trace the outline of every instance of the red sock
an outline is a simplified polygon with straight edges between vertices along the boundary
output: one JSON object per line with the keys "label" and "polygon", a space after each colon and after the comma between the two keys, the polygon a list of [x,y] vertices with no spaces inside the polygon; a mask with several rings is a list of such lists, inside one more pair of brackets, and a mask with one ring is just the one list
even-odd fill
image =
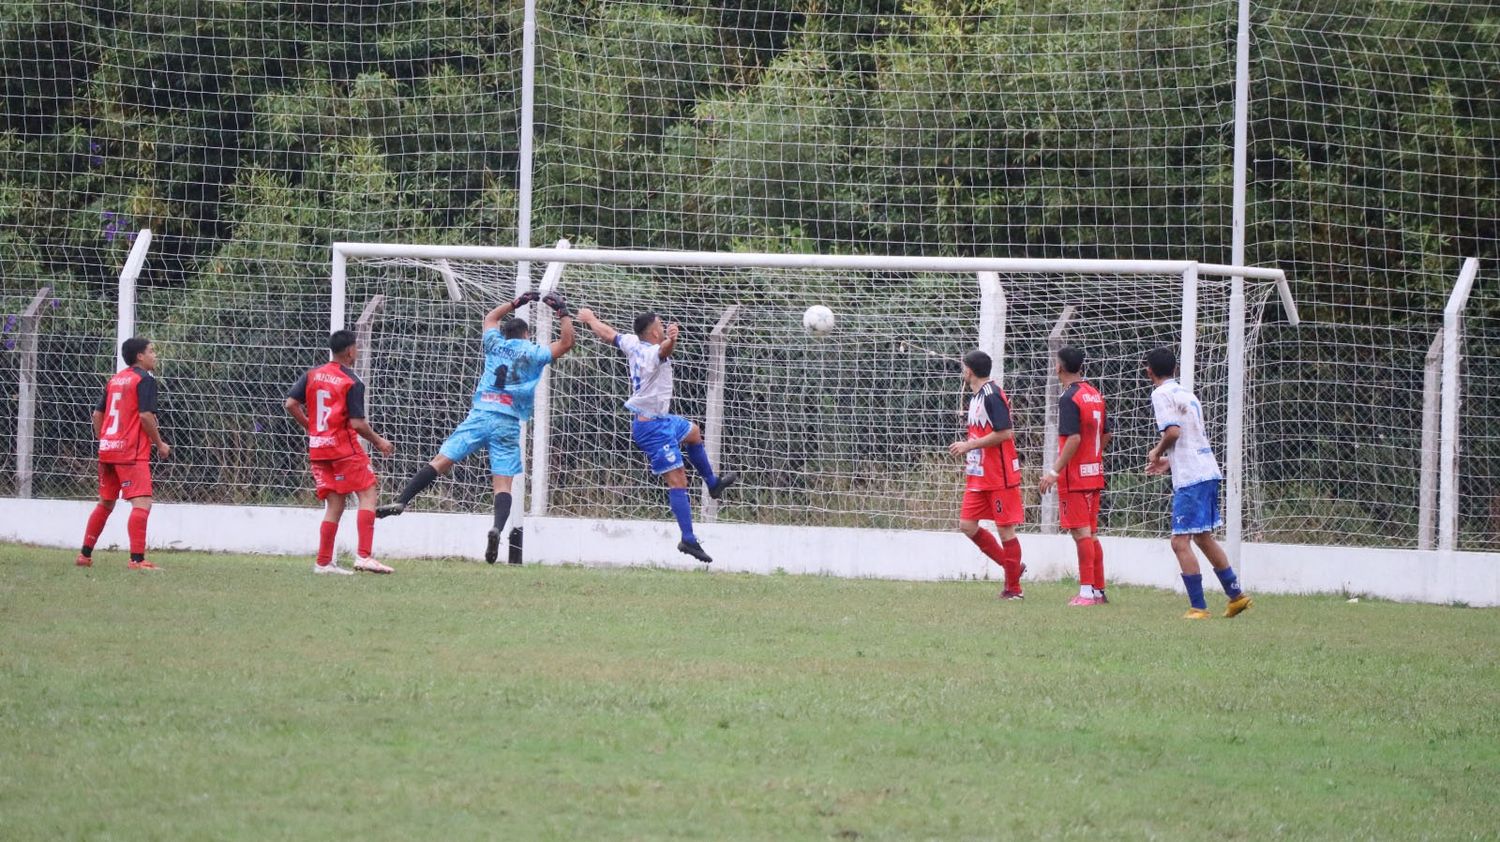
{"label": "red sock", "polygon": [[1022,568],[1022,554],[1021,543],[1017,537],[1003,542],[1002,547],[1006,557],[1005,571],[1006,575],[1005,590],[1019,592],[1021,588],[1020,580]]}
{"label": "red sock", "polygon": [[133,508],[128,520],[128,530],[131,560],[143,560],[145,555],[147,524],[150,510],[146,508]]}
{"label": "red sock", "polygon": [[1093,547],[1092,539],[1075,540],[1075,545],[1078,561],[1078,580],[1081,586],[1086,585],[1091,586],[1094,580]]}
{"label": "red sock", "polygon": [[374,510],[359,509],[357,513],[357,537],[358,541],[357,552],[359,557],[368,558],[372,555],[373,536],[376,517]]}
{"label": "red sock", "polygon": [[1093,550],[1093,565],[1094,579],[1093,586],[1097,589],[1101,591],[1105,589],[1104,558],[1102,544],[1097,537],[1092,538]]}
{"label": "red sock", "polygon": [[92,551],[113,509],[106,507],[101,503],[96,505],[88,520],[82,546],[85,551]]}
{"label": "red sock", "polygon": [[1004,569],[1006,565],[1006,557],[998,541],[988,530],[981,527],[970,537],[971,541],[977,545],[984,554]]}
{"label": "red sock", "polygon": [[338,528],[338,521],[321,521],[319,547],[315,562],[320,566],[327,566],[333,560],[334,543]]}

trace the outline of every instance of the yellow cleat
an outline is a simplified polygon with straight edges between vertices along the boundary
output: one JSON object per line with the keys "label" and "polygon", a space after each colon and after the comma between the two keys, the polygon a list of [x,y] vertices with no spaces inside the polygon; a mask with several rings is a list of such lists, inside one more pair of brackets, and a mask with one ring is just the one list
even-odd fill
{"label": "yellow cleat", "polygon": [[1242,593],[1239,597],[1229,602],[1224,617],[1229,618],[1234,617],[1248,608],[1252,607],[1253,601],[1247,593]]}
{"label": "yellow cleat", "polygon": [[1192,608],[1183,615],[1183,619],[1194,620],[1198,620],[1211,619],[1212,615],[1208,611],[1203,609]]}

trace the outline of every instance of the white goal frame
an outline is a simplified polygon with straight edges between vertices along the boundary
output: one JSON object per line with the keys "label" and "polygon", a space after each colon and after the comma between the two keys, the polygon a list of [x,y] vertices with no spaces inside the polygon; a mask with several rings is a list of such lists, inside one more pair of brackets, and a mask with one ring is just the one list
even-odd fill
{"label": "white goal frame", "polygon": [[[565,241],[552,248],[422,245],[358,242],[334,242],[331,257],[330,331],[346,328],[347,263],[350,258],[407,258],[438,261],[467,260],[517,264],[516,295],[531,289],[529,266],[538,264],[561,267],[567,264],[736,268],[811,269],[867,271],[938,272],[974,276],[981,292],[980,328],[976,343],[996,359],[995,379],[1004,377],[1005,276],[1016,274],[1073,274],[1178,276],[1182,278],[1182,327],[1179,353],[1180,381],[1192,389],[1198,324],[1197,303],[1200,277],[1230,277],[1227,362],[1228,376],[1225,441],[1225,538],[1231,563],[1242,567],[1246,336],[1245,279],[1274,283],[1288,323],[1295,326],[1301,321],[1285,272],[1275,268],[1225,265],[1188,260],[1124,260],[1049,258],[996,258],[659,251],[569,248]],[[530,517],[546,516],[550,443],[543,420],[533,426],[532,474],[517,486],[530,485]],[[545,374],[534,411],[538,420],[547,416],[549,405]],[[711,383],[710,393],[723,391]]]}

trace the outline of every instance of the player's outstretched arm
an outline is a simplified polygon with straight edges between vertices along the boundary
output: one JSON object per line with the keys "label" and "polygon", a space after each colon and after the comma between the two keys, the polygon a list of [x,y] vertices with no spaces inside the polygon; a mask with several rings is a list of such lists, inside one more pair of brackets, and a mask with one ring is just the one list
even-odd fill
{"label": "player's outstretched arm", "polygon": [[526,304],[539,300],[540,294],[534,291],[527,291],[512,301],[501,304],[490,311],[483,319],[483,327],[485,331],[498,328],[503,319]]}
{"label": "player's outstretched arm", "polygon": [[365,439],[375,446],[380,453],[387,456],[391,455],[395,449],[393,443],[376,433],[365,418],[353,418],[348,421],[348,427],[361,437]]}
{"label": "player's outstretched arm", "polygon": [[551,343],[550,348],[551,357],[555,361],[567,353],[575,346],[576,338],[574,320],[566,301],[560,292],[552,291],[540,300],[552,309],[559,320],[560,326],[560,334],[558,340]]}
{"label": "player's outstretched arm", "polygon": [[583,308],[578,311],[578,319],[593,332],[596,337],[605,343],[613,345],[619,332],[601,319],[589,308]]}
{"label": "player's outstretched arm", "polygon": [[665,339],[659,346],[658,357],[664,360],[669,358],[675,350],[680,331],[680,326],[676,323],[671,323],[666,326],[665,331]]}

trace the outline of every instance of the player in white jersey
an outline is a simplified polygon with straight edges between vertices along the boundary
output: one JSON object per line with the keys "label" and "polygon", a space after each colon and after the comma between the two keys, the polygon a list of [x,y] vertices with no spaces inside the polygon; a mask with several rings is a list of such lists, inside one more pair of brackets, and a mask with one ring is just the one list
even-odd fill
{"label": "player in white jersey", "polygon": [[1157,348],[1146,356],[1146,374],[1153,385],[1152,404],[1160,438],[1148,455],[1147,474],[1171,473],[1173,489],[1171,546],[1176,556],[1191,605],[1185,619],[1209,619],[1199,564],[1192,548],[1195,543],[1212,566],[1229,600],[1225,617],[1234,617],[1253,603],[1242,590],[1227,555],[1212,533],[1222,522],[1218,496],[1222,477],[1204,426],[1202,405],[1194,394],[1175,379],[1177,360],[1171,348]]}
{"label": "player in white jersey", "polygon": [[704,563],[712,562],[693,532],[684,458],[696,469],[713,499],[719,499],[725,489],[737,482],[737,475],[731,471],[716,477],[709,460],[698,425],[669,412],[673,391],[671,358],[679,337],[679,327],[675,323],[665,325],[655,312],[646,312],[634,318],[634,334],[622,334],[600,319],[588,307],[578,311],[578,319],[601,340],[614,346],[624,353],[628,360],[631,394],[624,406],[632,415],[632,438],[647,457],[652,473],[663,478],[668,486],[670,507],[681,529],[680,551]]}

